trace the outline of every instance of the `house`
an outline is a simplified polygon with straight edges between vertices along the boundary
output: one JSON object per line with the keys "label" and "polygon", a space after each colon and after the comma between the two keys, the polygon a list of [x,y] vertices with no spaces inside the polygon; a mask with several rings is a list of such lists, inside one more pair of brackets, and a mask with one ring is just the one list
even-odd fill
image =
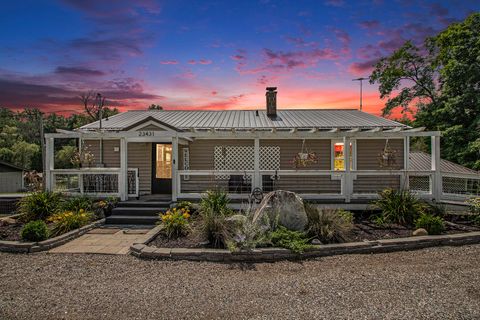
{"label": "house", "polygon": [[9,163],[0,160],[0,193],[12,193],[21,192],[24,188],[24,175],[25,169]]}
{"label": "house", "polygon": [[[113,195],[125,199],[147,195],[165,195],[175,201],[182,199],[198,199],[207,189],[220,188],[226,190],[232,199],[243,199],[276,189],[284,189],[296,192],[305,198],[319,201],[343,203],[366,203],[385,188],[405,188],[417,192],[420,196],[430,200],[461,199],[479,192],[480,173],[440,160],[440,132],[410,127],[400,123],[357,110],[335,110],[319,109],[297,110],[278,110],[276,101],[277,93],[276,88],[266,88],[266,110],[183,111],[170,110],[128,111],[84,126],[74,131],[46,134],[47,166],[45,181],[48,189],[99,196]],[[82,149],[88,149],[95,159],[89,166],[85,165],[77,169],[54,169],[54,139],[77,138]],[[430,137],[432,154],[410,153],[409,142],[412,137]]]}

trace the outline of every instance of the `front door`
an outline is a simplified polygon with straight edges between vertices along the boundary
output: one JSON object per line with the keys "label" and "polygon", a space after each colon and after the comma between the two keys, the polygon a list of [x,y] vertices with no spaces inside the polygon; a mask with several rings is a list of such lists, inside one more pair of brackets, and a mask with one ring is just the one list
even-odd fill
{"label": "front door", "polygon": [[172,194],[172,144],[160,144],[152,143],[152,161],[153,159],[152,168],[152,194]]}

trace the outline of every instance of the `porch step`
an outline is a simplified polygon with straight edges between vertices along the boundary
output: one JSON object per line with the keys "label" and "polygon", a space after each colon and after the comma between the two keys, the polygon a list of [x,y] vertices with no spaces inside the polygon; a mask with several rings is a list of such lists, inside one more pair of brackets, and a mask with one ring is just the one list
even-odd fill
{"label": "porch step", "polygon": [[112,210],[112,215],[115,216],[158,216],[159,213],[167,211],[169,207],[117,207]]}
{"label": "porch step", "polygon": [[109,225],[155,225],[158,220],[158,216],[153,216],[123,215],[112,215],[108,217],[107,217],[105,223]]}
{"label": "porch step", "polygon": [[169,208],[172,203],[172,201],[122,201],[124,202],[120,202],[117,204],[117,208],[133,208],[131,207],[138,208]]}

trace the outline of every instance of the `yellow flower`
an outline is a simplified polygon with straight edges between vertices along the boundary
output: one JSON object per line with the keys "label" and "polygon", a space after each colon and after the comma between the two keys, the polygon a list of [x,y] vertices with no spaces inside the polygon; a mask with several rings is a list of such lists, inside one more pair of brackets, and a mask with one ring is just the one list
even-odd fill
{"label": "yellow flower", "polygon": [[186,220],[187,219],[191,216],[187,213],[184,213],[183,216]]}

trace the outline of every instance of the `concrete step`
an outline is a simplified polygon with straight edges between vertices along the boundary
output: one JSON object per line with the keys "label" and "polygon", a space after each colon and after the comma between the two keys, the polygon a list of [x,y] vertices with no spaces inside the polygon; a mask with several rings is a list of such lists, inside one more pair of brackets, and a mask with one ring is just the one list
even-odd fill
{"label": "concrete step", "polygon": [[117,209],[118,207],[123,208],[130,207],[155,208],[159,208],[157,207],[164,208],[169,208],[172,202],[173,201],[126,201],[122,202],[117,203]]}
{"label": "concrete step", "polygon": [[107,216],[105,223],[108,225],[155,225],[158,220],[158,216],[141,216],[135,215],[131,216],[125,215],[112,215],[108,217]]}
{"label": "concrete step", "polygon": [[112,215],[117,216],[157,216],[161,212],[165,212],[169,209],[167,208],[163,207],[149,207],[145,208],[141,207],[117,207],[112,210]]}

